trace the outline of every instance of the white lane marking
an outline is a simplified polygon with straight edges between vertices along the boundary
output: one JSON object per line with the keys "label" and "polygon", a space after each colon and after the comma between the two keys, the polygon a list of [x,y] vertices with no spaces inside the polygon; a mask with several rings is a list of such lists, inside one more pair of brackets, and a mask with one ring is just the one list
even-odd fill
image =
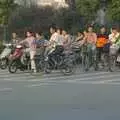
{"label": "white lane marking", "polygon": [[[36,78],[33,81],[35,80],[41,79],[41,80],[74,79],[76,77],[84,78],[84,77],[92,77],[93,75],[95,78],[97,75],[104,75],[105,76],[105,75],[108,76],[108,75],[112,75],[110,73],[107,72],[91,73],[91,74],[89,73],[88,74],[78,74],[78,75],[71,75],[71,76],[57,76],[56,77],[51,75],[51,76],[48,77],[47,76],[45,77],[40,75],[39,77],[37,76],[35,77],[34,75],[33,78]],[[32,77],[29,76],[27,77],[26,75],[25,77],[21,77],[26,79],[27,78],[27,79],[32,79]],[[12,81],[14,79],[16,80],[16,77],[18,78],[18,76],[15,77],[15,78],[12,78]],[[4,80],[9,80],[11,78],[9,77],[9,79],[7,78],[4,79]],[[117,75],[117,74],[116,74]],[[120,76],[120,75],[119,76]],[[19,76],[20,77],[20,76]],[[30,78],[29,78],[30,77]],[[37,78],[36,77],[37,77]],[[87,78],[86,79],[87,79]],[[31,80],[32,81],[32,80]]]}
{"label": "white lane marking", "polygon": [[10,92],[14,89],[11,88],[0,88],[0,92]]}
{"label": "white lane marking", "polygon": [[35,84],[29,85],[25,85],[25,87],[34,87],[47,86],[54,86],[58,84],[45,83],[41,83],[39,84]]}
{"label": "white lane marking", "polygon": [[[97,79],[99,80],[97,81],[103,81],[100,79],[108,79],[106,78],[111,79],[109,78],[113,79],[112,78],[118,79],[114,77],[120,77],[120,74],[112,74],[114,75],[110,74],[112,75],[108,74],[110,75],[105,74],[102,76],[98,76],[86,77],[88,78],[84,77],[86,78],[82,77],[80,76],[82,75],[77,76],[80,78],[76,78],[76,77],[75,75],[73,80],[73,77],[68,76],[70,77],[67,79],[64,78],[62,81],[58,79],[61,79],[61,77],[47,78],[37,78],[29,80],[24,79],[26,80],[24,80],[20,79],[22,80],[16,80],[16,77],[15,79],[11,78],[13,79],[4,79],[3,81],[18,82],[47,82],[51,83],[58,82],[67,82],[65,81],[70,82],[83,81],[92,80],[96,80],[97,82],[96,78]],[[29,77],[27,79],[31,79]],[[57,80],[59,81],[54,81]]]}
{"label": "white lane marking", "polygon": [[[54,86],[58,84],[59,83],[68,83],[81,84],[91,84],[95,85],[93,84],[99,85],[104,84],[108,85],[106,84],[110,85],[108,84],[115,85],[120,85],[120,80],[119,77],[118,79],[112,80],[108,79],[110,80],[95,81],[77,81],[71,80],[62,82],[50,83],[45,83],[35,84],[29,85],[25,85],[25,87],[34,87],[47,86]],[[111,83],[113,82],[119,82],[119,83]]]}
{"label": "white lane marking", "polygon": [[[97,80],[96,81],[87,81],[85,80],[85,81],[78,81],[78,80],[77,81],[76,80],[74,81],[74,80],[68,80],[68,81],[64,81],[64,83],[75,83],[75,84],[77,83],[77,84],[112,84],[112,83],[114,84],[115,83],[116,85],[117,83],[120,84],[120,78],[116,78],[117,79],[111,80],[111,79],[108,79],[108,80],[101,80],[99,81],[99,80],[98,81]],[[114,83],[113,82],[114,82]],[[115,82],[116,82],[116,83]],[[119,82],[119,83],[118,82]]]}
{"label": "white lane marking", "polygon": [[[69,76],[62,76],[61,72],[60,74],[53,74],[51,73],[50,75],[42,74],[41,73],[36,75],[32,75],[28,74],[24,73],[26,74],[22,73],[24,74],[4,74],[8,76],[5,76],[3,75],[2,79],[4,76],[6,78],[7,77],[11,78],[9,77],[28,77],[26,76],[33,77],[39,77],[37,76],[42,77],[48,78],[53,77],[60,77],[62,79],[63,78],[76,77],[80,75],[84,77],[89,76],[96,75],[109,74],[111,73],[108,72],[95,72],[91,73],[84,73],[76,74]],[[0,75],[1,76],[3,74]],[[0,78],[1,78],[2,77],[0,77]]]}
{"label": "white lane marking", "polygon": [[[98,79],[111,78],[116,77],[120,77],[120,74],[116,74],[110,75],[111,74],[107,75],[103,74],[105,75],[99,76],[95,76],[91,75],[86,77],[81,75],[80,75],[76,77],[77,76],[72,77],[68,76],[70,77],[55,77],[51,78],[53,77],[49,78],[44,78],[44,76],[41,80],[40,78],[40,82],[42,80],[54,80],[52,81],[62,79],[65,81],[69,81],[69,79],[74,81],[75,80],[81,81],[86,80],[91,80]],[[32,80],[30,81],[35,81],[39,79],[38,77],[37,79]],[[79,77],[79,78],[78,79],[78,77]]]}

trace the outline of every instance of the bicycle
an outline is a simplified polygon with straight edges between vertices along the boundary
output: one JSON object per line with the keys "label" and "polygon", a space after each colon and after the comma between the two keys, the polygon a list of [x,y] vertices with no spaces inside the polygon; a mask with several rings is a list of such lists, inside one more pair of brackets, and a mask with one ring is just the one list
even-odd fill
{"label": "bicycle", "polygon": [[96,54],[96,50],[93,46],[93,49],[92,46],[89,44],[84,44],[82,47],[82,53],[81,51],[82,56],[81,54],[82,58],[82,67],[83,71],[90,71],[88,70],[92,67],[94,67],[94,70],[97,70],[97,61],[96,57],[97,59]]}

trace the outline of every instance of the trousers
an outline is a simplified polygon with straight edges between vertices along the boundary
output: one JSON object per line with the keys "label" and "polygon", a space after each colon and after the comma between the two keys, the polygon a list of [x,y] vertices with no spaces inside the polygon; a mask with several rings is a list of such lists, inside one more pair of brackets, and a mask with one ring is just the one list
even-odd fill
{"label": "trousers", "polygon": [[34,56],[35,58],[36,52],[37,51],[34,51],[30,50],[30,55],[31,65],[31,69],[36,70],[36,66]]}

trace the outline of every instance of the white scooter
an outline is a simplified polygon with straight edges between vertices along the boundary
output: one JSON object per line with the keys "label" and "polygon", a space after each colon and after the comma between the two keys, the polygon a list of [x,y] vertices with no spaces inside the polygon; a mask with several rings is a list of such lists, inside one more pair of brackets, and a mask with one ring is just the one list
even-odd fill
{"label": "white scooter", "polygon": [[0,55],[0,68],[2,69],[6,69],[8,65],[8,60],[9,62],[8,58],[11,53],[13,49],[13,45],[11,44],[6,44],[4,45],[5,47],[1,54]]}

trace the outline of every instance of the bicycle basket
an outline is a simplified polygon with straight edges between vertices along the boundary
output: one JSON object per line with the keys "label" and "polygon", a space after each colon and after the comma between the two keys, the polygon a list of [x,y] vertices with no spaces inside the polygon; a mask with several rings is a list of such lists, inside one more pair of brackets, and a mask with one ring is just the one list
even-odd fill
{"label": "bicycle basket", "polygon": [[119,48],[117,47],[119,46],[113,45],[111,46],[110,47],[110,55],[116,55]]}

